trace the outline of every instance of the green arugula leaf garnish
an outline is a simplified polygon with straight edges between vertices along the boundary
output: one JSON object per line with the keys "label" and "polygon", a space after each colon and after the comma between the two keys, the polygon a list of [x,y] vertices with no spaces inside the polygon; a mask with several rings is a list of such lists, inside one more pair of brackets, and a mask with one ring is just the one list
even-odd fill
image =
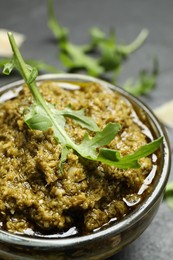
{"label": "green arugula leaf garnish", "polygon": [[[73,110],[69,107],[68,107],[63,110],[57,110],[53,105],[46,102],[46,105],[49,109],[52,115],[59,120],[61,119],[61,125],[65,126],[65,122],[63,118],[64,116],[67,117],[71,118],[74,120],[82,127],[95,132],[100,130],[99,129],[95,122],[90,118],[84,115],[84,111],[83,109],[79,110]],[[50,120],[49,117],[46,112],[43,108],[34,104],[29,109],[29,111],[25,117],[25,121],[30,128],[39,130],[46,130],[53,125]],[[44,121],[44,129],[42,127],[41,121],[43,123]],[[41,116],[41,120],[37,119],[40,115]],[[47,129],[46,127],[47,124]]]}
{"label": "green arugula leaf garnish", "polygon": [[97,155],[97,151],[96,149],[102,146],[104,146],[108,144],[114,139],[115,135],[119,132],[120,128],[121,128],[119,124],[113,123],[108,123],[103,130],[99,132],[97,132],[93,138],[90,138],[88,134],[85,135],[83,140],[80,145],[79,143],[79,148],[82,152],[83,153],[83,157],[87,158],[87,159],[99,161]]}
{"label": "green arugula leaf garnish", "polygon": [[100,130],[99,129],[96,123],[90,118],[86,116],[85,117],[84,110],[85,109],[77,110],[76,111],[71,109],[70,106],[64,109],[65,110],[60,110],[59,113],[61,115],[72,118],[73,119],[82,127],[96,132]]}
{"label": "green arugula leaf garnish", "polygon": [[171,182],[167,182],[169,183],[167,184],[164,196],[164,200],[165,199],[167,203],[171,210],[172,209],[173,211],[173,181],[169,181]]}
{"label": "green arugula leaf garnish", "polygon": [[[69,149],[75,150],[78,154],[84,158],[95,161],[105,163],[111,166],[122,168],[140,167],[137,159],[147,156],[156,151],[162,142],[163,137],[161,137],[154,141],[141,147],[137,151],[132,154],[122,157],[118,151],[104,147],[112,141],[121,128],[120,124],[114,123],[109,123],[101,130],[99,130],[95,122],[90,118],[84,115],[84,110],[74,111],[69,107],[62,110],[58,110],[51,104],[45,101],[36,84],[37,70],[24,62],[23,58],[15,42],[13,35],[9,31],[8,36],[14,55],[10,66],[9,62],[4,68],[4,73],[8,74],[11,72],[11,68],[15,67],[19,71],[30,90],[34,99],[34,104],[30,106],[24,118],[25,121],[29,128],[44,131],[50,128],[53,130],[55,140],[62,145],[62,153],[59,167],[62,171],[62,164],[67,158]],[[80,144],[76,144],[70,137],[65,130],[66,121],[65,117],[70,117],[83,127],[97,133],[92,137],[86,132],[83,139]]]}
{"label": "green arugula leaf garnish", "polygon": [[[158,139],[141,147],[133,153],[125,156],[123,157],[121,157],[119,152],[114,150],[106,149],[104,148],[100,149],[100,152],[98,157],[100,161],[104,162],[109,165],[114,165],[111,163],[113,159],[114,160],[117,167],[124,168],[138,168],[139,166],[138,160],[142,158],[147,156],[155,151],[161,144],[163,140],[162,136],[161,138]],[[103,160],[102,158],[103,156]],[[106,157],[106,161],[105,159]]]}

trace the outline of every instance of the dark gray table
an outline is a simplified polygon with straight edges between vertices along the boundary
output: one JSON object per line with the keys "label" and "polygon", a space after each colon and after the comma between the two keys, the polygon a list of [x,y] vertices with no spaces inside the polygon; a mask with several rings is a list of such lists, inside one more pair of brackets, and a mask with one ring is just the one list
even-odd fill
{"label": "dark gray table", "polygon": [[[106,32],[113,26],[116,28],[117,38],[125,42],[129,42],[134,39],[141,29],[145,28],[149,29],[150,34],[146,42],[141,49],[132,55],[125,65],[120,78],[120,83],[129,77],[137,75],[139,69],[150,68],[152,63],[152,58],[155,54],[159,58],[160,68],[160,74],[158,80],[157,88],[149,95],[141,98],[152,109],[173,98],[173,13],[173,1],[171,0],[107,0],[58,0],[56,2],[56,12],[61,23],[69,28],[71,40],[76,43],[84,43],[88,41],[88,29],[94,25],[98,26]],[[59,66],[57,59],[57,50],[50,31],[47,26],[47,16],[46,1],[42,0],[0,0],[0,28],[4,28],[25,34],[27,38],[21,50],[26,58],[40,59],[50,64]],[[173,254],[173,214],[167,206],[166,202],[163,202],[157,215],[147,230],[134,242],[116,255],[108,259],[113,260],[157,260],[166,260],[171,258]],[[0,85],[15,80],[17,76],[8,79],[0,74]],[[167,129],[171,142],[173,137],[173,130]]]}

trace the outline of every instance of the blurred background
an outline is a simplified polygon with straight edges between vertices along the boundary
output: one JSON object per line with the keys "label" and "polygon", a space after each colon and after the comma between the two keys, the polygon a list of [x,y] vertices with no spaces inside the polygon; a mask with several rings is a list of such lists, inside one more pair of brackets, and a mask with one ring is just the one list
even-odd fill
{"label": "blurred background", "polygon": [[[159,64],[159,72],[156,87],[147,94],[139,96],[152,110],[173,99],[173,17],[172,13],[173,9],[173,0],[148,0],[144,1],[140,0],[71,0],[55,0],[54,3],[56,17],[61,25],[68,28],[70,41],[76,44],[84,44],[88,43],[90,39],[89,32],[91,28],[98,27],[108,35],[111,28],[115,28],[116,38],[117,42],[127,44],[131,42],[135,39],[142,29],[146,28],[149,32],[147,39],[140,48],[128,57],[123,64],[122,69],[117,80],[120,87],[129,78],[135,78],[139,76],[139,71],[144,69],[152,71],[153,65],[153,60],[156,56]],[[25,59],[40,60],[61,70],[64,69],[58,57],[58,48],[57,43],[48,25],[47,0],[1,0],[0,7],[0,29],[4,29],[20,33],[25,36],[25,40],[21,47],[21,51]],[[168,260],[173,254],[173,249],[172,245],[173,239],[173,211],[170,210],[165,201],[163,201],[158,213],[150,226],[139,238],[116,255],[108,259],[111,260],[141,260],[145,259],[150,260]],[[13,74],[9,77],[5,76],[0,73],[0,86],[20,78],[18,74]],[[167,130],[172,148],[173,129],[168,126]],[[1,54],[0,63],[5,58]],[[173,179],[173,174],[171,170],[170,180]],[[2,42],[2,38],[0,38],[0,49]],[[39,72],[44,74],[44,71]]]}

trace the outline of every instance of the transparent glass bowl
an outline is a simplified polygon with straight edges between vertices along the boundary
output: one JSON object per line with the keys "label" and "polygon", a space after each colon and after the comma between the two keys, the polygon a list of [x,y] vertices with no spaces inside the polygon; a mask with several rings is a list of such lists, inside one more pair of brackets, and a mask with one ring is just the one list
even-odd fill
{"label": "transparent glass bowl", "polygon": [[[92,77],[75,74],[50,74],[37,77],[39,82],[47,80],[71,82],[97,82],[107,88],[115,90],[131,102],[135,109],[141,109],[146,114],[151,127],[152,132],[157,139],[160,136],[164,136],[163,144],[161,148],[160,169],[155,179],[155,186],[152,192],[139,207],[120,221],[104,230],[88,235],[79,237],[55,239],[51,238],[33,238],[24,236],[16,235],[0,230],[0,258],[6,260],[10,259],[11,260],[15,259],[19,260],[40,259],[52,260],[62,259],[66,260],[71,259],[95,259],[104,259],[114,254],[137,238],[148,227],[156,213],[162,200],[166,184],[169,176],[171,160],[168,138],[164,129],[152,112],[148,107],[136,98],[123,90],[104,81]],[[20,87],[24,82],[21,80],[7,85],[0,88],[0,100],[12,97],[16,94],[15,89]]]}

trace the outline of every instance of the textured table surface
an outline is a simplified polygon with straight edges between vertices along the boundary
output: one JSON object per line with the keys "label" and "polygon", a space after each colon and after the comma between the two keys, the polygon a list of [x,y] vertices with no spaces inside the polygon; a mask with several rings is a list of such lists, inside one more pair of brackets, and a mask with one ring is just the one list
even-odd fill
{"label": "textured table surface", "polygon": [[[130,42],[134,39],[141,29],[146,28],[150,31],[149,36],[143,47],[132,55],[125,65],[119,80],[121,83],[129,77],[137,75],[139,69],[148,68],[152,68],[152,60],[153,56],[157,56],[159,60],[160,70],[157,87],[151,94],[141,98],[149,107],[154,108],[173,98],[173,17],[172,13],[173,9],[173,0],[148,0],[144,1],[140,0],[77,0],[57,0],[56,3],[56,11],[59,21],[65,26],[69,28],[71,41],[77,43],[84,43],[88,41],[88,30],[93,26],[98,26],[106,32],[112,27],[116,28],[117,38],[126,43]],[[26,58],[30,58],[43,60],[48,63],[59,66],[57,58],[57,49],[53,40],[52,34],[47,26],[47,9],[45,0],[0,0],[0,28],[17,31],[26,35],[26,40],[22,47],[22,52]],[[166,260],[171,258],[173,254],[173,214],[170,210],[165,202],[163,202],[156,216],[151,224],[148,228],[139,238],[116,255],[108,259],[110,260]],[[0,74],[0,86],[7,82],[15,80],[17,76],[8,79]],[[168,129],[168,133],[171,143],[173,138],[173,130]],[[170,177],[172,180],[173,172]]]}

